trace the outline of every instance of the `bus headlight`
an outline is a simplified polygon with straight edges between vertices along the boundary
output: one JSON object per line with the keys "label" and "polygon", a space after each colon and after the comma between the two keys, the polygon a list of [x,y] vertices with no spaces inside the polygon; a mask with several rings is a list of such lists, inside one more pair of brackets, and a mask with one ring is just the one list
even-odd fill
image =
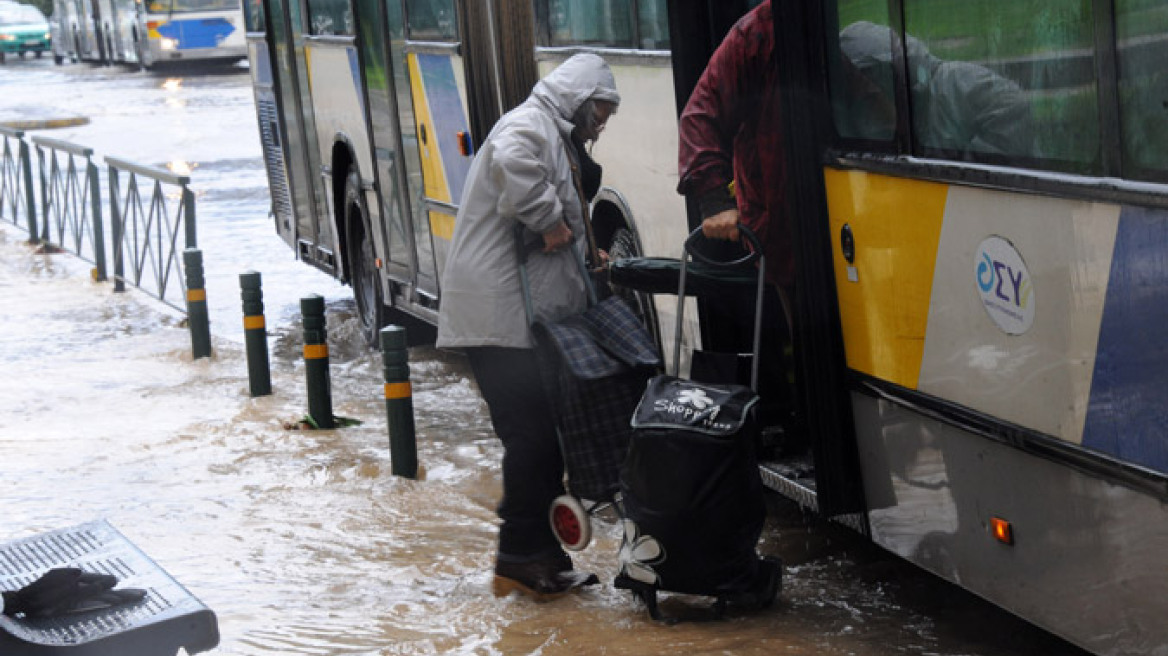
{"label": "bus headlight", "polygon": [[177,50],[179,43],[177,39],[173,39],[164,37],[160,39],[160,46],[161,50],[166,51]]}

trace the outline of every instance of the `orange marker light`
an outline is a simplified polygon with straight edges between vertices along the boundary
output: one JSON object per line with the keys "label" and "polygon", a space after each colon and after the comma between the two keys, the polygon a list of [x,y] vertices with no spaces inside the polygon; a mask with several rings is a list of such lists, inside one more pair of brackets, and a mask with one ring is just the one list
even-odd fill
{"label": "orange marker light", "polygon": [[1005,544],[1010,545],[1014,543],[1011,523],[1006,520],[994,516],[991,520],[991,528],[994,538]]}

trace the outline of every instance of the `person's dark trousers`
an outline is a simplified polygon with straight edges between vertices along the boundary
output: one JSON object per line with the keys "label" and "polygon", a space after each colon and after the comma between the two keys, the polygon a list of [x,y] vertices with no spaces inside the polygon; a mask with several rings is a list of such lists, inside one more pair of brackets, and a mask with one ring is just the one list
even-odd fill
{"label": "person's dark trousers", "polygon": [[563,554],[562,550],[550,527],[548,513],[552,500],[566,492],[563,483],[564,467],[551,407],[543,388],[534,349],[491,347],[465,348],[476,381],[488,406],[493,427],[504,446],[502,467],[503,497],[497,512],[502,521],[499,537],[499,554],[502,559],[521,560]]}

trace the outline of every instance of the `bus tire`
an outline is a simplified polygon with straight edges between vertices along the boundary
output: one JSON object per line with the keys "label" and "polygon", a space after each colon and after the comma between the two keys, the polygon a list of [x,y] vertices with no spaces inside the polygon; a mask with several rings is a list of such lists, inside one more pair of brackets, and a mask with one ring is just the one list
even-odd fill
{"label": "bus tire", "polygon": [[355,299],[363,337],[369,346],[378,346],[379,330],[387,324],[387,312],[384,302],[379,272],[375,265],[375,256],[366,203],[361,187],[359,175],[355,167],[351,167],[345,184],[345,217],[347,252],[349,267],[349,280]]}

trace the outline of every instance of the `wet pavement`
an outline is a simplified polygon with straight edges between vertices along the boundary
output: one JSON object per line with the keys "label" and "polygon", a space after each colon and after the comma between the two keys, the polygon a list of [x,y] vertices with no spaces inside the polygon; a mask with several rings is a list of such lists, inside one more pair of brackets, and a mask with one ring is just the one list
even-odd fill
{"label": "wet pavement", "polygon": [[[410,351],[422,481],[392,476],[379,355],[361,344],[348,289],[296,261],[273,230],[246,69],[170,78],[118,69],[25,60],[0,68],[0,118],[27,118],[46,107],[61,115],[86,115],[90,123],[37,133],[93,147],[100,153],[152,165],[180,162],[191,168],[198,209],[200,247],[206,252],[214,357],[192,361],[189,333],[176,312],[136,291],[120,294],[89,277],[89,265],[67,254],[38,254],[12,224],[0,221],[0,393],[0,475],[4,488],[0,539],[15,538],[105,517],[219,615],[222,655],[327,654],[647,654],[1078,655],[1078,650],[883,552],[841,527],[822,523],[775,497],[760,549],[788,563],[783,593],[773,609],[714,622],[653,623],[627,593],[613,589],[619,533],[613,521],[596,521],[597,537],[576,563],[600,573],[604,585],[548,604],[492,596],[490,589],[500,450],[464,359],[423,346]],[[359,426],[327,431],[289,430],[307,412],[298,299],[317,292],[327,297],[334,413],[362,421]],[[253,268],[263,273],[274,395],[249,398],[237,275]],[[704,601],[676,595],[667,599],[666,611],[692,616]]]}

